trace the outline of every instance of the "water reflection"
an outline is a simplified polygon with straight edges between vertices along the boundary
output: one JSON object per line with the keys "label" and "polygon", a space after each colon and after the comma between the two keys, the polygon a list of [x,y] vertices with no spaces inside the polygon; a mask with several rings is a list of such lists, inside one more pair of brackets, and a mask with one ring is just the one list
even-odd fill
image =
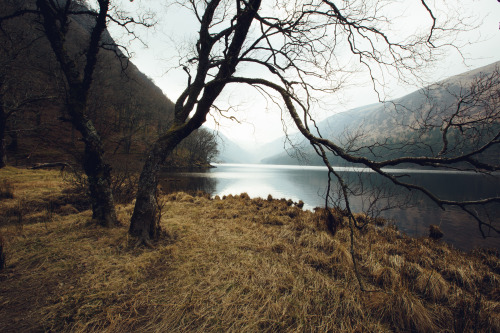
{"label": "water reflection", "polygon": [[216,192],[217,178],[205,177],[201,176],[201,174],[197,176],[191,175],[188,173],[169,173],[167,174],[163,174],[160,179],[159,186],[165,193],[170,193],[182,191],[185,192],[190,192],[203,191],[211,194]]}
{"label": "water reflection", "polygon": [[[276,198],[284,198],[304,201],[304,208],[309,209],[324,205],[325,199],[327,173],[324,167],[222,164],[205,172],[188,172],[164,174],[161,185],[165,192],[202,190],[212,195],[221,195],[247,193],[252,197],[265,197],[269,194]],[[389,184],[377,174],[361,168],[339,168],[339,172],[349,183],[363,185],[353,186],[358,195],[351,198],[351,205],[354,211],[365,211],[376,207],[381,215],[394,220],[401,230],[411,235],[422,236],[427,234],[429,224],[439,224],[445,235],[445,240],[458,247],[466,250],[479,246],[486,246],[500,248],[500,242],[498,238],[483,239],[480,234],[476,222],[462,211],[456,208],[448,208],[444,212],[427,198],[420,196],[414,196],[408,201],[411,192]],[[442,198],[450,200],[464,200],[489,196],[500,195],[500,182],[498,178],[486,177],[469,173],[408,170],[391,170],[405,181],[424,186]],[[500,204],[489,208],[488,214],[495,218],[497,225],[500,214]],[[377,205],[373,205],[373,198],[379,198]],[[402,205],[406,208],[393,208]]]}

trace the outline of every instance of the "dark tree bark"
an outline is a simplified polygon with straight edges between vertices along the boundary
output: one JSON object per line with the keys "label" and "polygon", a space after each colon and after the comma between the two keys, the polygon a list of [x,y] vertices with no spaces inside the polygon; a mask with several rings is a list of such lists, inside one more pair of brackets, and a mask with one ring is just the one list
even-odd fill
{"label": "dark tree bark", "polygon": [[6,262],[4,248],[3,240],[0,235],[0,270],[4,269],[6,266]]}
{"label": "dark tree bark", "polygon": [[[255,18],[262,0],[237,1],[238,8],[232,22],[231,26],[216,34],[210,32],[220,0],[214,0],[207,2],[203,16],[199,18],[200,24],[199,41],[197,45],[197,58],[198,66],[196,75],[192,83],[190,77],[188,86],[177,100],[174,111],[175,116],[174,123],[169,130],[154,143],[148,155],[139,180],[137,197],[129,231],[131,235],[139,238],[139,242],[149,244],[151,240],[157,239],[160,230],[158,208],[156,196],[159,170],[166,158],[181,141],[203,124],[214,102],[226,85],[229,78],[233,75],[240,60],[240,54],[252,22]],[[214,59],[212,52],[218,43],[225,43],[224,59]],[[215,78],[209,75],[209,70],[216,70]],[[194,109],[194,114],[190,119],[189,116]],[[213,78],[206,82],[207,78]]]}
{"label": "dark tree bark", "polygon": [[51,1],[43,0],[37,0],[37,5],[43,19],[45,34],[49,41],[66,79],[68,92],[66,110],[73,126],[81,133],[85,146],[83,168],[88,178],[93,214],[93,219],[102,226],[111,226],[117,224],[117,220],[111,186],[111,168],[104,160],[104,152],[101,139],[91,120],[86,116],[88,95],[92,83],[94,70],[97,62],[97,55],[99,51],[99,43],[102,35],[106,28],[106,21],[109,4],[109,0],[99,0],[99,10],[86,51],[86,61],[83,71],[79,70],[75,60],[70,57],[65,47],[65,36],[69,28],[70,20],[68,15],[72,0],[67,0],[65,7]]}
{"label": "dark tree bark", "polygon": [[0,76],[0,168],[6,167],[7,163],[7,149],[5,135],[6,135],[7,121],[8,117],[12,114],[6,110],[4,98],[5,94],[4,92],[5,80],[3,73],[1,73]]}
{"label": "dark tree bark", "polygon": [[6,131],[6,119],[1,101],[0,102],[0,168],[1,168],[5,167],[7,162],[6,149],[5,131]]}
{"label": "dark tree bark", "polygon": [[167,133],[162,139],[157,141],[153,146],[147,158],[140,176],[136,198],[136,203],[131,221],[129,232],[132,236],[138,237],[140,241],[149,244],[149,240],[153,240],[158,239],[161,230],[159,222],[160,218],[157,197],[158,174],[163,161],[182,140],[187,134],[173,130]]}

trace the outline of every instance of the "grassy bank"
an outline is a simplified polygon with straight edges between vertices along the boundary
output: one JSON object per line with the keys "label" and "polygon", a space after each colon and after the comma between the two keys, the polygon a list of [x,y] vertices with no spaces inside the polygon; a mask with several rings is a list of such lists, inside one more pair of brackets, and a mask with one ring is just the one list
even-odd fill
{"label": "grassy bank", "polygon": [[222,200],[179,193],[162,197],[163,207],[162,226],[166,234],[154,249],[135,248],[133,240],[128,238],[126,227],[134,206],[130,204],[118,205],[118,215],[124,226],[109,230],[89,225],[91,214],[87,205],[58,172],[21,170],[10,168],[0,170],[0,185],[6,194],[0,201],[0,230],[8,267],[0,272],[0,332],[36,331],[107,332],[202,332],[219,331],[250,332],[261,331],[336,332],[420,331],[425,332],[500,331],[500,261],[498,254],[486,251],[460,252],[440,242],[406,237],[390,226],[382,229],[371,225],[356,234],[355,256],[358,260],[360,276],[369,292],[361,292],[355,277],[350,251],[348,228],[341,228],[333,239],[324,229],[321,212],[304,211],[284,200],[249,199],[247,195],[230,196]]}

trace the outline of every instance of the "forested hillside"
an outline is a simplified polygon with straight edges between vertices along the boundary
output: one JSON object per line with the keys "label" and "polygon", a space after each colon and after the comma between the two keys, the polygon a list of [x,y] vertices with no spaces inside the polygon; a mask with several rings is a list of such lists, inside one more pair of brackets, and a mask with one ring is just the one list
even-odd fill
{"label": "forested hillside", "polygon": [[[29,165],[40,162],[63,161],[79,164],[83,147],[79,133],[74,129],[64,115],[65,99],[65,81],[36,15],[24,15],[3,22],[0,34],[0,96],[2,108],[1,120],[5,127],[4,133],[0,133],[5,139],[4,143],[6,159],[11,165]],[[115,44],[110,35],[105,31],[90,94],[88,114],[98,130],[103,141],[107,160],[113,165],[122,167],[129,164],[137,166],[146,148],[157,134],[162,133],[172,119],[173,104],[153,82],[136,67]],[[68,40],[70,50],[76,58],[83,62],[85,55],[79,54],[80,44],[89,39],[92,24],[85,15],[76,15],[71,22]],[[169,162],[179,166],[188,163],[205,164],[207,156],[194,156],[186,146],[181,148],[182,154],[176,154]],[[3,15],[21,8],[25,2],[35,4],[33,0],[20,1],[0,0],[0,6]],[[202,131],[197,135],[202,138],[211,133]],[[190,161],[176,161],[187,156]],[[204,139],[210,141],[210,135]],[[206,159],[194,161],[198,158]]]}

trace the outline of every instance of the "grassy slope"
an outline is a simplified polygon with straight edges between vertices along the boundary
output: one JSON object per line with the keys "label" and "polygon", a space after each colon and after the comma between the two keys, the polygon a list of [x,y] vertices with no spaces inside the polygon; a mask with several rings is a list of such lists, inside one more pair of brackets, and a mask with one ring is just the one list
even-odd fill
{"label": "grassy slope", "polygon": [[[349,249],[349,228],[342,228],[333,239],[321,226],[321,213],[306,212],[279,200],[248,199],[247,195],[211,200],[203,196],[193,197],[184,193],[164,196],[162,224],[166,233],[154,249],[135,248],[133,240],[127,238],[127,226],[107,230],[89,224],[91,214],[61,179],[59,171],[31,171],[7,168],[0,170],[0,184],[5,178],[13,186],[14,198],[0,200],[0,230],[7,258],[7,268],[0,272],[0,331],[9,332],[41,330],[115,332],[140,331],[172,331],[195,332],[220,331],[250,332],[259,331],[416,331],[485,331],[500,332],[500,260],[497,255],[482,250],[468,255],[431,240],[407,238],[391,228],[378,229],[370,225],[365,232],[357,233],[356,255],[363,281],[372,292],[361,292],[354,275]],[[119,218],[126,224],[130,217],[133,204],[118,206]]]}

